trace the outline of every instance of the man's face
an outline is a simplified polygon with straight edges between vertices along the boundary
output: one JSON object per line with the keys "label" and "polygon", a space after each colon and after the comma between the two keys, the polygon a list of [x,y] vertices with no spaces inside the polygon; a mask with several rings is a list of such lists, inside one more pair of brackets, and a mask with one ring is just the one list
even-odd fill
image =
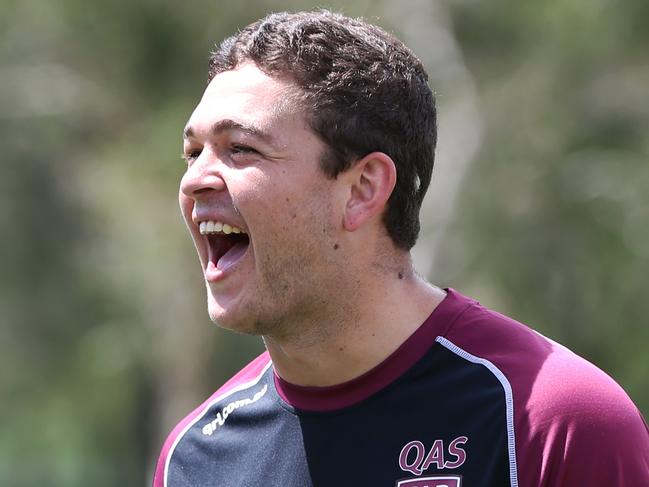
{"label": "man's face", "polygon": [[251,64],[245,64],[234,70],[219,74],[211,82],[190,118],[185,131],[184,152],[188,162],[187,171],[181,181],[179,198],[182,212],[199,255],[207,287],[208,308],[211,319],[224,327],[244,332],[265,334],[282,333],[282,323],[311,315],[324,305],[327,286],[335,288],[336,269],[343,265],[334,248],[341,218],[336,209],[343,194],[336,181],[326,178],[318,165],[325,146],[306,124],[301,108],[288,101],[297,90],[292,83],[269,77]]}

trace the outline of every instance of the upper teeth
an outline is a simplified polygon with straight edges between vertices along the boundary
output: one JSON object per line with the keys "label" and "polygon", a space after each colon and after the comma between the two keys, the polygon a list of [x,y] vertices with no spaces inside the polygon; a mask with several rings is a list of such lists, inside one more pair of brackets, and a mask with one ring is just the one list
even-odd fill
{"label": "upper teeth", "polygon": [[204,234],[219,233],[228,234],[235,233],[233,234],[245,233],[244,231],[237,227],[229,224],[216,221],[208,220],[210,221],[204,221],[199,224],[199,230],[201,234],[206,235]]}

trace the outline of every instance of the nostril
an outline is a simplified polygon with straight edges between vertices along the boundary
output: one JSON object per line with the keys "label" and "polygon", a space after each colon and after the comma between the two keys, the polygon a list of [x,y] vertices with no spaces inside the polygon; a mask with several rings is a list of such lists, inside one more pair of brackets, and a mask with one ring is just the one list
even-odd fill
{"label": "nostril", "polygon": [[202,173],[198,172],[186,173],[181,182],[181,191],[186,195],[191,198],[206,194],[212,191],[223,191],[226,187],[226,185],[220,174],[212,173]]}
{"label": "nostril", "polygon": [[213,190],[218,191],[222,191],[226,187],[225,183],[220,174],[212,173],[198,179],[196,187],[194,191],[195,193],[208,191]]}

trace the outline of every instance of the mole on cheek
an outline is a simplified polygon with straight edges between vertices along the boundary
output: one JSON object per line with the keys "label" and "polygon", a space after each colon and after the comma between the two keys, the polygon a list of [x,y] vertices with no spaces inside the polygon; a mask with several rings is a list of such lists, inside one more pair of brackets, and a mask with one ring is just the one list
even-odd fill
{"label": "mole on cheek", "polygon": [[335,249],[333,250],[337,250],[339,247],[339,246],[336,242],[336,244],[334,244],[333,248]]}

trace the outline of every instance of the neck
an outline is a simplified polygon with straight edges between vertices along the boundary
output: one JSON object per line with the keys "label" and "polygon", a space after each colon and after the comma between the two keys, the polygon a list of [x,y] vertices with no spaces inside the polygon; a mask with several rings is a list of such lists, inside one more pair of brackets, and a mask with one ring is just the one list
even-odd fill
{"label": "neck", "polygon": [[445,292],[429,284],[414,272],[408,258],[408,264],[391,270],[381,269],[381,278],[367,279],[367,283],[360,282],[355,293],[345,293],[341,302],[337,302],[330,316],[323,317],[315,322],[295,324],[290,328],[301,331],[294,336],[264,336],[264,341],[277,373],[285,380],[297,385],[312,386],[327,386],[345,382],[361,375],[376,366],[392,353],[418,328],[445,297]]}

